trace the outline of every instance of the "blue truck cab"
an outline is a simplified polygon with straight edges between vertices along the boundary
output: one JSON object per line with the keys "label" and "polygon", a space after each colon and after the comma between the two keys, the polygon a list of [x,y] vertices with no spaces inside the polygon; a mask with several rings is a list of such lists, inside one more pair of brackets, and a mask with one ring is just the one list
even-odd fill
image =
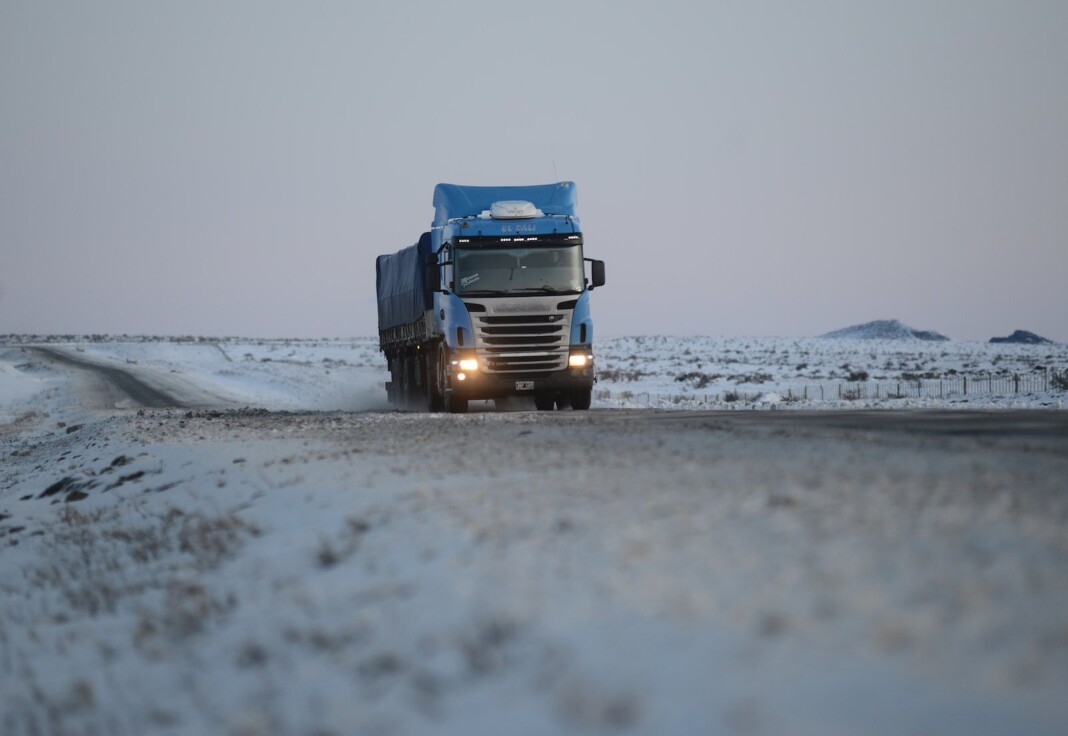
{"label": "blue truck cab", "polygon": [[386,389],[391,403],[404,407],[465,412],[470,400],[530,395],[539,411],[559,408],[589,409],[595,379],[590,291],[604,284],[604,262],[584,257],[582,232],[575,212],[576,190],[573,181],[533,186],[477,187],[438,183],[434,193],[435,216],[430,230],[414,245],[376,260],[380,345],[391,373]]}

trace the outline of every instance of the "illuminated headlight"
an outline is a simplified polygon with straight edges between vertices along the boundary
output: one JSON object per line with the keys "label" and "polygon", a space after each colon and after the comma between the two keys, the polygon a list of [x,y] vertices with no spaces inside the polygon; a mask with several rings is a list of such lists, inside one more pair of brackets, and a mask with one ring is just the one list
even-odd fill
{"label": "illuminated headlight", "polygon": [[459,366],[461,370],[466,371],[478,371],[478,363],[477,359],[461,359],[459,362]]}
{"label": "illuminated headlight", "polygon": [[590,359],[586,354],[572,353],[569,357],[569,367],[584,367],[589,363]]}

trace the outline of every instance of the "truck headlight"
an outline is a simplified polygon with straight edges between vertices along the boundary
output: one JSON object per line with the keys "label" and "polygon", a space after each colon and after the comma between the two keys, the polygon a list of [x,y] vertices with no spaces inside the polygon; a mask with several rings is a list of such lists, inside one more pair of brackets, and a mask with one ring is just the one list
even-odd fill
{"label": "truck headlight", "polygon": [[585,367],[591,360],[590,356],[582,353],[573,353],[569,355],[569,367]]}
{"label": "truck headlight", "polygon": [[459,366],[461,370],[466,371],[478,371],[478,363],[477,359],[469,358],[467,359],[461,359],[459,362]]}

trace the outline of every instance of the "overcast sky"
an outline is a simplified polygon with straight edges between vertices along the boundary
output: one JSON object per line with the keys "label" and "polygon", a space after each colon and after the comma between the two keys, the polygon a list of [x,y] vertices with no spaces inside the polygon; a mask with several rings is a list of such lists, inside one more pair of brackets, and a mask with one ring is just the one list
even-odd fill
{"label": "overcast sky", "polygon": [[1068,2],[855,2],[345,2],[55,2],[0,0],[0,332],[326,336],[370,335],[375,333],[374,257],[414,242],[432,220],[431,192],[438,181],[482,185],[577,181],[587,255],[607,261],[608,285],[593,296],[598,334],[812,335],[870,319],[893,318],[960,339],[983,339],[1021,327],[1068,342]]}

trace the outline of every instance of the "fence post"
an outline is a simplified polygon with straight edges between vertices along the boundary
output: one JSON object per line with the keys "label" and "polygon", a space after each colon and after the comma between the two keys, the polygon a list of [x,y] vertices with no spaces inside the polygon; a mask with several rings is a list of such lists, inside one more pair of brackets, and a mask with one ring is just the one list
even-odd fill
{"label": "fence post", "polygon": [[963,378],[963,393],[966,397],[967,396],[967,392],[968,382],[966,374]]}

